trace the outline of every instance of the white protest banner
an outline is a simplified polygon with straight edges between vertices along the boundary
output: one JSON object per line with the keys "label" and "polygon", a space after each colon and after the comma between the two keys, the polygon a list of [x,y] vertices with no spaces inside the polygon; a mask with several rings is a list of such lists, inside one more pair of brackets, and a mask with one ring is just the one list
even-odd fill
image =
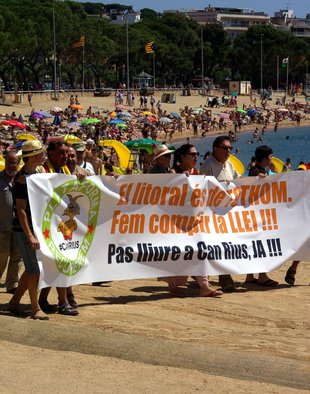
{"label": "white protest banner", "polygon": [[115,280],[177,275],[209,275],[231,273],[241,274],[273,271],[287,260],[298,259],[310,261],[309,225],[310,207],[309,191],[310,185],[310,171],[298,171],[275,175],[260,179],[253,177],[242,178],[228,185],[219,183],[214,177],[157,174],[120,176],[117,180],[111,177],[90,177],[80,182],[75,176],[55,174],[37,174],[27,179],[34,230],[40,243],[41,251],[39,258],[41,265],[40,286],[66,286],[104,280]]}

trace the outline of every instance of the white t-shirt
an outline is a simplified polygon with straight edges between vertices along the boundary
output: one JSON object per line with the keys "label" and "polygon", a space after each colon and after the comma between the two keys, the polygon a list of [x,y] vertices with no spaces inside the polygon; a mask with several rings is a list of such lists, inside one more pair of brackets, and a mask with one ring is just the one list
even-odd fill
{"label": "white t-shirt", "polygon": [[200,174],[208,175],[210,176],[214,176],[217,180],[221,182],[224,181],[231,181],[240,177],[240,175],[235,169],[230,161],[228,160],[224,163],[218,162],[212,154],[211,156],[206,159],[202,164],[200,170]]}

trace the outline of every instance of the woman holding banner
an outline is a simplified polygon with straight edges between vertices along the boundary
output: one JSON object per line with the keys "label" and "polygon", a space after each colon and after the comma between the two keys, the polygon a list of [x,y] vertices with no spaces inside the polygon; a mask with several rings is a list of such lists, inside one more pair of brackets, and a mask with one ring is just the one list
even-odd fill
{"label": "woman holding banner", "polygon": [[[172,170],[177,174],[184,174],[188,176],[193,175],[199,175],[197,168],[196,169],[199,154],[194,146],[190,144],[185,144],[175,150],[174,155],[174,160]],[[206,276],[196,276],[194,278],[198,284],[200,288],[200,296],[205,297],[220,297],[223,293],[222,291],[213,289],[209,284],[208,277]],[[186,276],[176,276],[174,277],[169,277],[160,279],[167,282],[169,287],[170,294],[177,297],[181,297],[185,295],[182,292],[178,287],[186,285],[188,277]]]}

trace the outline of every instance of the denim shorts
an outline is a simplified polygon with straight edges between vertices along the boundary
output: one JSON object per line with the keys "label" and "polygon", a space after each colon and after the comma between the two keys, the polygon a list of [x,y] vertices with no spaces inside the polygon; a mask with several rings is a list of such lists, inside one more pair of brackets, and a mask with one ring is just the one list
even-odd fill
{"label": "denim shorts", "polygon": [[25,235],[24,232],[15,232],[14,234],[16,239],[19,246],[20,252],[22,256],[24,263],[25,267],[25,271],[30,274],[40,273],[40,271],[36,255],[36,251],[31,248]]}

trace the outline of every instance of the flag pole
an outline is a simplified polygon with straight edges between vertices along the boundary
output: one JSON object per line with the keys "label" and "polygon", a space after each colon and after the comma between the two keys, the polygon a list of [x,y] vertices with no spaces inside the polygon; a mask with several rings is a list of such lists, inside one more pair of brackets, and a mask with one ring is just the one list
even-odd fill
{"label": "flag pole", "polygon": [[56,59],[56,29],[55,10],[55,0],[53,0],[53,54],[54,60],[53,58],[54,72],[54,100],[57,100],[57,88],[56,86],[57,82],[57,78]]}
{"label": "flag pole", "polygon": [[288,95],[289,89],[288,83],[289,79],[289,56],[287,59],[287,72],[286,85],[286,89]]}
{"label": "flag pole", "polygon": [[277,56],[277,92],[279,89],[279,56]]}
{"label": "flag pole", "polygon": [[155,70],[156,72],[155,67],[155,50],[153,53],[153,77],[154,91],[155,93],[156,87],[156,79]]}
{"label": "flag pole", "polygon": [[130,106],[131,104],[131,100],[129,100],[129,32],[128,15],[128,10],[127,8],[126,17],[126,53],[127,71],[127,102]]}
{"label": "flag pole", "polygon": [[85,83],[85,36],[83,36],[84,38],[83,46],[82,59],[82,95],[84,95]]}

